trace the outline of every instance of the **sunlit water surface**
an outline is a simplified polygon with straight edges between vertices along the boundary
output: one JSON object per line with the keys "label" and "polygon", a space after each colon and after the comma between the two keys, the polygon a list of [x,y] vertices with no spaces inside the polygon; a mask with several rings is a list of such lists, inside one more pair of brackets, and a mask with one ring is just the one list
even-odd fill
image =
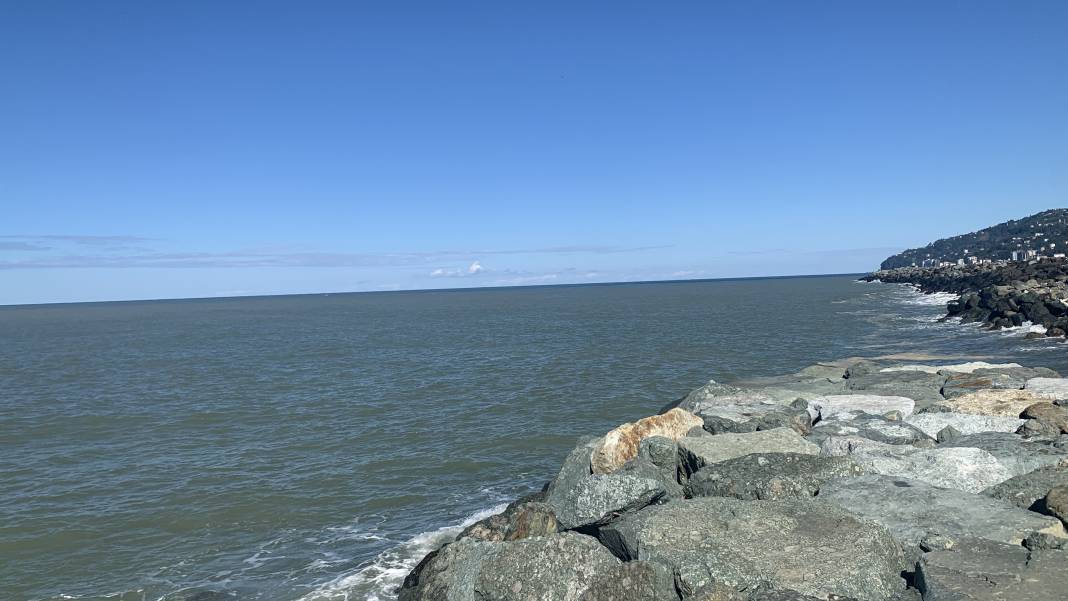
{"label": "sunlit water surface", "polygon": [[1068,370],[1068,355],[1060,341],[1023,341],[1023,329],[991,334],[973,326],[938,323],[946,297],[923,297],[903,286],[857,283],[850,276],[782,279],[114,303],[0,308],[0,599],[156,600],[204,589],[233,591],[243,598],[270,601],[387,599],[414,562],[457,529],[549,479],[577,437],[647,415],[705,381],[787,373],[819,360],[907,352],[970,355]]}

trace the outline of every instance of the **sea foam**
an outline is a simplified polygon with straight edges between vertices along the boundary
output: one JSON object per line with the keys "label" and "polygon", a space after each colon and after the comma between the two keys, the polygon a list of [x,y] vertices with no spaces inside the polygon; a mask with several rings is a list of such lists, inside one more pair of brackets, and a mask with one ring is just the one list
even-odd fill
{"label": "sea foam", "polygon": [[425,555],[453,539],[465,528],[481,520],[504,511],[508,504],[504,503],[476,512],[459,523],[421,533],[381,553],[369,563],[348,574],[344,574],[302,597],[299,601],[385,601],[395,599],[397,589],[407,575]]}

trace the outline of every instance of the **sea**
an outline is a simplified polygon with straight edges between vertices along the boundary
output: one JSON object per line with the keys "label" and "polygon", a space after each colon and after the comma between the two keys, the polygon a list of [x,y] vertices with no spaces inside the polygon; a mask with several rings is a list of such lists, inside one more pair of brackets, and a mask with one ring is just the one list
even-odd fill
{"label": "sea", "polygon": [[382,601],[394,599],[397,585],[421,557],[468,525],[548,481],[577,439],[650,414],[711,379],[721,382],[792,372],[812,363],[852,356],[916,355],[947,361],[973,359],[1047,366],[1068,374],[1068,349],[1063,341],[1023,339],[1028,327],[998,332],[938,320],[950,295],[921,295],[905,285],[857,282],[855,276],[812,277],[71,304],[0,307],[0,599],[15,601],[172,601],[215,590],[238,599],[270,601]]}

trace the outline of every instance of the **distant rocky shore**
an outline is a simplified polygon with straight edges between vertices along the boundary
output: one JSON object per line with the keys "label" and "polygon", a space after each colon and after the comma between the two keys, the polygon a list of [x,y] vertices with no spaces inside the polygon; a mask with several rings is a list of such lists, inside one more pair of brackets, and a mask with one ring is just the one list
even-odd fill
{"label": "distant rocky shore", "polygon": [[960,298],[947,304],[947,318],[960,318],[963,323],[980,322],[987,324],[993,329],[1021,326],[1026,322],[1043,327],[1045,331],[1030,333],[1031,337],[1064,337],[1068,331],[1068,263],[1064,260],[1045,260],[1033,262],[1000,262],[988,264],[926,268],[906,267],[878,271],[862,278],[861,280],[911,284],[924,293],[947,292],[958,294]]}
{"label": "distant rocky shore", "polygon": [[726,385],[711,381],[653,415],[579,442],[544,489],[515,501],[502,513],[480,521],[428,556],[409,574],[398,593],[401,601],[973,601],[996,600],[1064,601],[1068,587],[1068,381],[1049,369],[985,363],[917,364],[899,356],[816,364],[794,374]]}

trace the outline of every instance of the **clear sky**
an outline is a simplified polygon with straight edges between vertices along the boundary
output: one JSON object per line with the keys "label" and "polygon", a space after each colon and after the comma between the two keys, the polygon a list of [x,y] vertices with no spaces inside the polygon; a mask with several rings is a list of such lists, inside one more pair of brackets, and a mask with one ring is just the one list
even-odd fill
{"label": "clear sky", "polygon": [[759,2],[70,2],[0,1],[0,304],[42,302],[850,272],[869,270],[895,251],[1068,203],[1068,2],[789,1]]}

